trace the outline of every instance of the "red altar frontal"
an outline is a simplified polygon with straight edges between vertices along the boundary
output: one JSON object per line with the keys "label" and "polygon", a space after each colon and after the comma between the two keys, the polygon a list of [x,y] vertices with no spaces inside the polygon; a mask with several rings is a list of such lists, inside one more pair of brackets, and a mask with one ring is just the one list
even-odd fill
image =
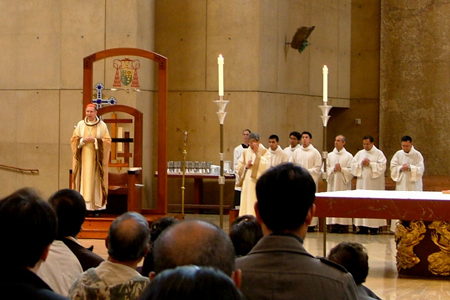
{"label": "red altar frontal", "polygon": [[397,248],[397,268],[400,276],[429,277],[450,279],[450,195],[439,192],[376,191],[367,190],[354,190],[347,191],[316,193],[316,216],[321,217],[375,218],[380,219],[397,219],[404,220],[397,227],[395,237]]}

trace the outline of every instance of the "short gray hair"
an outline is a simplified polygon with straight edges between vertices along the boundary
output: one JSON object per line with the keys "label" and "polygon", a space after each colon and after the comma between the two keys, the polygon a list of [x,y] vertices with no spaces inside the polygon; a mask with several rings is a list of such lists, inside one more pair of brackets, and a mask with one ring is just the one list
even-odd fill
{"label": "short gray hair", "polygon": [[249,140],[254,140],[259,141],[260,139],[260,138],[259,134],[255,133],[250,133],[249,136]]}

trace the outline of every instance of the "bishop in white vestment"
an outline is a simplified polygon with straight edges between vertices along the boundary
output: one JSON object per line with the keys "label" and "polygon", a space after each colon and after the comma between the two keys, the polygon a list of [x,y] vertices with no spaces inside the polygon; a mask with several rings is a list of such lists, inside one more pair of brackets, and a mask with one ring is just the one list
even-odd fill
{"label": "bishop in white vestment", "polygon": [[71,145],[73,156],[73,177],[74,189],[81,193],[86,202],[86,209],[91,211],[105,209],[106,207],[108,184],[108,167],[111,139],[106,124],[97,117],[97,107],[93,104],[88,104],[86,108],[86,117],[78,123],[73,133],[71,140]]}
{"label": "bishop in white vestment", "polygon": [[[373,137],[369,136],[365,136],[363,139],[363,145],[364,149],[359,151],[352,160],[351,169],[352,173],[357,179],[356,189],[367,190],[385,190],[385,175],[387,160],[383,152],[374,146]],[[374,219],[367,219],[355,218],[353,223],[357,226],[365,226],[373,229],[377,229],[381,226],[387,225],[386,220]]]}
{"label": "bishop in white vestment", "polygon": [[257,180],[262,174],[270,168],[270,153],[259,141],[259,135],[255,133],[250,133],[249,138],[249,148],[245,150],[239,159],[237,170],[240,180],[238,186],[242,186],[241,197],[241,202],[239,212],[239,216],[250,214],[251,215],[256,216],[254,206],[257,200],[255,187]]}
{"label": "bishop in white vestment", "polygon": [[[338,191],[351,190],[351,183],[354,176],[351,172],[351,163],[354,156],[346,150],[344,146],[346,142],[344,136],[338,135],[335,139],[335,147],[333,151],[328,154],[327,165],[327,191]],[[332,218],[327,218],[327,224],[352,225],[352,218]]]}

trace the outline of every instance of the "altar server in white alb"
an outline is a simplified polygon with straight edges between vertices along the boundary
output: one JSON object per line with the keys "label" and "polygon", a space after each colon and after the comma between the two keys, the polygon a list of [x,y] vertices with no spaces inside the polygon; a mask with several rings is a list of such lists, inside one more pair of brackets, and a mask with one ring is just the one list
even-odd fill
{"label": "altar server in white alb", "polygon": [[[374,140],[372,136],[368,135],[363,138],[363,150],[360,150],[353,158],[351,166],[351,171],[353,175],[357,177],[356,189],[367,190],[385,190],[385,175],[387,160],[383,152],[374,146]],[[355,218],[354,221],[355,225],[360,227],[358,233],[368,233],[369,229],[371,234],[377,234],[379,227],[387,225],[386,220],[374,219],[365,219]]]}
{"label": "altar server in white alb", "polygon": [[255,204],[257,200],[255,191],[257,179],[269,169],[271,160],[270,153],[260,142],[260,136],[256,133],[250,133],[249,138],[249,148],[245,150],[239,159],[237,168],[236,170],[240,179],[238,186],[242,186],[241,197],[241,202],[239,212],[239,216],[245,215],[249,214],[255,216],[254,204]]}
{"label": "altar server in white alb", "polygon": [[[313,179],[315,183],[316,187],[316,193],[318,190],[318,186],[321,175],[322,157],[320,153],[311,143],[312,138],[312,134],[307,131],[303,131],[301,137],[302,143],[302,147],[294,151],[289,161],[304,168],[309,172]],[[318,223],[318,218],[314,216],[308,230],[313,232],[315,227]]]}
{"label": "altar server in white alb", "polygon": [[312,136],[311,132],[304,131],[301,138],[303,146],[294,151],[289,161],[295,164],[299,165],[308,170],[308,171],[313,178],[316,185],[316,191],[317,193],[319,180],[321,175],[322,157],[319,151],[311,144]]}
{"label": "altar server in white alb", "polygon": [[[332,152],[328,154],[327,165],[327,192],[337,191],[351,190],[351,182],[354,176],[351,172],[351,163],[354,156],[345,149],[346,138],[342,135],[335,136],[335,147]],[[327,220],[327,224],[334,225],[330,232],[337,233],[344,233],[345,229],[344,226],[352,225],[352,218],[329,218]]]}
{"label": "altar server in white alb", "polygon": [[295,131],[294,131],[289,134],[289,139],[290,145],[283,150],[288,156],[288,158],[290,158],[294,151],[301,147],[300,141],[301,139],[301,135],[299,132]]}
{"label": "altar server in white alb", "polygon": [[238,209],[240,205],[241,191],[241,187],[237,186],[239,182],[239,176],[237,173],[237,168],[239,159],[242,154],[249,146],[249,134],[252,132],[248,129],[244,129],[242,132],[243,138],[243,143],[235,147],[234,151],[233,166],[235,171],[235,175],[236,179],[235,184],[234,206],[234,207]]}
{"label": "altar server in white alb", "polygon": [[[415,149],[412,142],[412,138],[409,136],[403,136],[401,139],[401,146],[402,150],[397,151],[392,158],[390,165],[391,177],[394,182],[396,182],[396,190],[401,191],[422,191],[423,189],[422,179],[425,169],[423,157],[420,152]],[[391,230],[395,231],[396,224],[399,220],[391,220]]]}
{"label": "altar server in white alb", "polygon": [[288,156],[279,145],[279,137],[274,134],[269,137],[269,148],[271,155],[271,167],[275,166],[279,164],[284,163],[289,161],[289,157]]}

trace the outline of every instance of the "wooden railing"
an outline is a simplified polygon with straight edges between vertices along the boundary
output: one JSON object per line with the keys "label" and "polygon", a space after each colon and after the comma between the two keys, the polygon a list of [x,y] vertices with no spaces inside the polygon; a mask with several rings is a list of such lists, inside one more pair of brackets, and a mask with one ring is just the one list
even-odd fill
{"label": "wooden railing", "polygon": [[16,167],[5,165],[0,164],[0,168],[16,171],[26,173],[26,172],[30,172],[32,174],[39,174],[39,170],[37,169],[28,169]]}

